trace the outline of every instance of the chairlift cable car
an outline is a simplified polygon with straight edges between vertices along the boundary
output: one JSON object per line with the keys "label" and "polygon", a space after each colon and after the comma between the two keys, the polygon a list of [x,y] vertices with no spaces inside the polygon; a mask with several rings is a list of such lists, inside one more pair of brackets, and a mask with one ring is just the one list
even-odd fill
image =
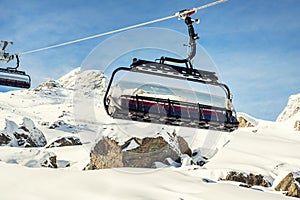
{"label": "chairlift cable car", "polygon": [[[104,106],[108,115],[116,119],[140,121],[141,122],[164,124],[189,127],[203,129],[213,129],[219,131],[224,131],[231,132],[238,128],[239,123],[232,105],[232,96],[229,88],[226,84],[218,82],[218,78],[215,72],[200,70],[194,68],[191,61],[196,54],[196,41],[199,37],[194,31],[193,23],[200,21],[189,17],[196,12],[193,8],[192,10],[183,10],[178,13],[178,17],[184,20],[188,28],[190,52],[186,59],[180,59],[168,57],[162,57],[154,61],[143,60],[134,58],[130,67],[119,67],[112,72],[104,98]],[[194,102],[180,101],[152,96],[148,96],[135,94],[129,95],[121,94],[118,105],[111,96],[112,84],[115,78],[115,75],[122,71],[145,74],[174,79],[184,80],[201,84],[210,85],[222,88],[225,92],[226,100],[226,107],[221,107],[202,104]],[[185,65],[184,67],[178,64]]]}
{"label": "chairlift cable car", "polygon": [[20,88],[30,88],[31,84],[31,79],[29,75],[28,75],[23,71],[19,71],[18,69],[20,65],[19,55],[17,54],[12,55],[7,52],[5,50],[8,44],[13,44],[13,42],[9,41],[5,41],[1,40],[0,43],[1,44],[3,45],[2,48],[0,52],[0,61],[8,63],[13,60],[16,59],[16,66],[14,67],[0,68],[0,85],[5,86]]}

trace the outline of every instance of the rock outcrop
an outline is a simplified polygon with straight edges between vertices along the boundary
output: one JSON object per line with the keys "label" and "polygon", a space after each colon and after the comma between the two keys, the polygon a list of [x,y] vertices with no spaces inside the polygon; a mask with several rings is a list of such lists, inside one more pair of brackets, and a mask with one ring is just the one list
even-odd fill
{"label": "rock outcrop", "polygon": [[237,118],[239,122],[239,128],[251,127],[255,127],[258,126],[259,122],[259,120],[252,116],[248,114],[242,112],[238,112],[237,114]]}
{"label": "rock outcrop", "polygon": [[286,192],[286,195],[289,196],[296,197],[300,198],[300,172],[295,172],[297,173],[289,173],[275,188],[276,191],[282,191]]}
{"label": "rock outcrop", "polygon": [[264,176],[260,175],[262,174],[256,175],[251,173],[249,174],[232,171],[228,173],[225,179],[226,180],[230,181],[234,181],[244,183],[248,186],[250,187],[255,185],[260,186],[266,187],[270,187],[271,185],[268,181],[264,179]]}
{"label": "rock outcrop", "polygon": [[59,79],[58,81],[63,87],[76,90],[76,95],[79,95],[79,97],[86,96],[88,96],[101,95],[104,91],[106,83],[106,77],[101,70],[85,70],[80,68],[76,68],[69,73]]}
{"label": "rock outcrop", "polygon": [[62,85],[60,84],[56,81],[52,80],[49,80],[47,81],[43,83],[42,83],[35,88],[34,87],[34,92],[37,93],[43,94],[46,95],[59,95],[61,94],[60,91],[62,89]]}
{"label": "rock outcrop", "polygon": [[158,162],[165,163],[167,158],[171,158],[173,160],[181,162],[179,161],[180,157],[165,140],[161,137],[156,137],[158,138],[146,138],[142,139],[140,146],[136,148],[123,152],[122,159],[125,167],[137,167],[148,168],[153,167],[154,162]]}
{"label": "rock outcrop", "polygon": [[298,116],[299,116],[300,106],[300,94],[296,94],[298,95],[291,95],[288,101],[287,105],[280,115],[278,116],[277,120],[278,122],[285,121],[297,115]]}
{"label": "rock outcrop", "polygon": [[138,138],[132,138],[124,143],[123,145],[119,145],[118,143],[111,139],[107,137],[103,137],[95,146],[91,153],[89,169],[102,169],[106,168],[129,167],[135,167],[150,168],[154,167],[154,164],[158,162],[163,164],[168,165],[170,160],[175,161],[179,163],[181,162],[181,154],[188,154],[190,157],[192,153],[186,141],[181,137],[176,137],[177,141],[176,142],[177,146],[174,146],[174,144],[170,144],[161,136],[156,137],[152,138],[147,137],[142,139]]}
{"label": "rock outcrop", "polygon": [[92,151],[90,156],[90,160],[89,169],[98,169],[113,168],[122,167],[124,166],[122,160],[122,150],[121,146],[118,145],[118,143],[111,139],[107,137],[103,137],[96,145]]}
{"label": "rock outcrop", "polygon": [[242,117],[238,117],[239,124],[239,128],[249,127],[253,127],[255,126],[244,118]]}
{"label": "rock outcrop", "polygon": [[23,122],[20,127],[14,122],[6,119],[6,126],[4,130],[0,132],[0,145],[4,145],[18,147],[42,147],[46,145],[47,143],[46,139],[44,135],[40,130],[36,128],[32,120],[28,118],[23,118]]}
{"label": "rock outcrop", "polygon": [[48,145],[47,146],[46,148],[59,147],[69,146],[82,145],[82,144],[79,138],[75,136],[67,136],[63,137],[59,137],[57,138]]}
{"label": "rock outcrop", "polygon": [[34,87],[34,91],[38,91],[51,89],[54,88],[58,88],[62,87],[61,84],[60,85],[57,81],[51,80],[49,80],[39,85],[35,88]]}

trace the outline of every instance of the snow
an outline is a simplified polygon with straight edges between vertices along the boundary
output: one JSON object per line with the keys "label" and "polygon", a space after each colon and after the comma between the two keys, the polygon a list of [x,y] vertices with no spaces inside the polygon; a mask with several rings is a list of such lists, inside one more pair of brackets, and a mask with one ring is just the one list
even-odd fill
{"label": "snow", "polygon": [[71,71],[65,75],[60,78],[57,82],[61,84],[62,86],[66,88],[70,88],[72,89],[74,88],[76,83],[76,79],[78,75],[79,73],[80,75],[81,68],[79,67],[77,68],[76,68]]}
{"label": "snow", "polygon": [[14,122],[7,119],[5,119],[6,125],[6,127],[4,133],[11,133],[15,132],[18,128],[18,125]]}
{"label": "snow", "polygon": [[26,117],[24,118],[23,119],[23,125],[30,131],[34,130],[35,128],[35,126],[32,120]]}
{"label": "snow", "polygon": [[9,145],[14,146],[18,146],[17,141],[13,134],[14,133],[18,130],[18,125],[14,122],[7,119],[5,119],[5,122],[6,126],[4,130],[2,132],[3,134],[8,136],[11,140],[9,143]]}
{"label": "snow", "polygon": [[23,166],[34,168],[40,168],[42,167],[42,163],[49,159],[49,157],[55,156],[56,155],[52,152],[47,151],[40,149],[34,148],[30,148],[22,149],[14,147],[1,147],[0,155],[1,157],[1,162],[3,162],[13,164],[17,164]]}
{"label": "snow", "polygon": [[132,140],[131,140],[128,146],[121,151],[128,151],[136,148],[140,146],[134,139]]}
{"label": "snow", "polygon": [[287,169],[281,168],[286,165],[292,165],[294,170],[299,170],[300,168],[299,158],[296,154],[300,148],[300,137],[292,132],[287,134],[283,135],[281,130],[272,129],[258,128],[258,133],[253,133],[246,130],[236,132],[230,142],[221,150],[210,161],[205,167],[216,170],[221,169],[224,171],[240,171],[252,173],[259,173],[276,179],[279,173]]}
{"label": "snow", "polygon": [[198,170],[191,170],[191,171],[172,168],[162,169],[112,169],[97,171],[85,171],[61,170],[24,168],[22,166],[0,163],[1,170],[0,175],[2,179],[1,186],[2,191],[0,196],[4,199],[73,199],[71,200],[87,199],[91,200],[96,199],[170,199],[187,199],[191,200],[195,199],[226,199],[237,200],[242,199],[268,199],[277,200],[289,199],[280,194],[275,194],[271,192],[262,192],[257,190],[238,187],[236,184],[220,183],[209,183],[205,182],[199,177],[194,175]]}
{"label": "snow", "polygon": [[[60,79],[49,84],[43,84],[39,89],[23,90],[4,93],[0,93],[0,131],[13,133],[22,124],[32,131],[39,130],[44,134],[49,144],[57,138],[66,137],[79,137],[83,145],[63,147],[45,148],[20,148],[4,146],[0,146],[0,177],[1,199],[90,199],[189,199],[201,199],[205,200],[216,199],[264,199],[268,200],[290,199],[279,192],[275,192],[274,188],[288,173],[300,171],[300,133],[293,129],[294,121],[300,119],[299,112],[295,112],[299,104],[300,94],[291,97],[287,106],[276,122],[271,122],[257,119],[244,113],[238,113],[252,123],[255,127],[238,129],[232,133],[218,132],[210,130],[196,130],[191,128],[177,127],[172,127],[164,125],[150,125],[146,123],[120,120],[114,120],[107,116],[101,103],[106,81],[104,75],[97,71],[83,71],[77,68]],[[171,167],[160,163],[156,163],[157,169],[124,168],[87,171],[83,171],[89,162],[90,151],[99,137],[108,136],[121,144],[133,137],[155,137],[162,136],[176,143],[176,137],[171,137],[174,133],[183,137],[188,143],[191,149],[208,158],[208,162],[203,167],[192,165],[190,157],[182,156],[183,162],[182,166]],[[250,188],[239,187],[237,182],[220,181],[228,172],[233,170],[245,173],[263,174],[272,185],[271,188],[254,187]],[[43,168],[40,163],[53,155],[57,156],[58,169]],[[74,103],[85,105],[88,101],[95,109],[92,118],[85,106],[81,107],[79,120],[75,113]],[[132,149],[139,146],[133,139],[127,148]],[[75,92],[82,97],[74,101]],[[53,129],[48,129],[52,124],[60,125]],[[53,83],[57,83],[60,87],[53,87]],[[69,163],[71,167],[64,167]],[[298,173],[293,175],[299,177]]]}

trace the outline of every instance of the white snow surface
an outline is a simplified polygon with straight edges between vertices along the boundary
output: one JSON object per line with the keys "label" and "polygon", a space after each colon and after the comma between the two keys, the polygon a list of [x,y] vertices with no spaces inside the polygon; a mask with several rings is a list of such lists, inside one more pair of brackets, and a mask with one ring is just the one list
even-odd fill
{"label": "white snow surface", "polygon": [[[25,123],[31,128],[31,119],[37,129],[43,132],[49,144],[53,139],[65,136],[78,136],[83,144],[78,146],[51,148],[20,148],[4,146],[0,147],[0,177],[1,199],[17,200],[22,199],[70,199],[74,200],[89,199],[168,199],[187,200],[200,199],[205,200],[226,199],[230,200],[251,199],[279,200],[290,199],[279,192],[275,192],[274,188],[287,173],[300,171],[300,133],[288,126],[298,115],[285,115],[284,121],[271,122],[250,118],[257,123],[255,127],[240,129],[232,133],[223,133],[207,130],[196,130],[189,128],[173,127],[118,120],[114,120],[107,116],[101,103],[105,80],[102,72],[92,71],[83,72],[78,68],[56,81],[61,87],[43,87],[39,90],[23,90],[0,93],[0,131],[6,127],[15,130],[19,124]],[[89,162],[90,150],[98,139],[104,135],[108,136],[122,143],[131,138],[161,135],[165,136],[173,132],[185,138],[192,150],[199,151],[210,161],[202,167],[189,165],[189,160],[186,156],[182,167],[168,167],[159,163],[155,164],[165,168],[155,169],[124,168],[87,171],[82,171]],[[248,173],[262,174],[272,184],[271,188],[254,187],[250,188],[239,187],[237,182],[219,181],[231,170]],[[93,98],[96,118],[89,118],[89,114],[82,113],[84,120],[75,119],[73,98],[77,87],[82,90],[87,99]],[[57,169],[43,168],[37,163],[51,154],[57,155],[58,163],[70,162],[70,167]],[[49,129],[50,125],[61,120],[68,125],[53,129]],[[133,148],[138,145],[133,141],[127,148]],[[82,82],[78,87],[77,82]]]}

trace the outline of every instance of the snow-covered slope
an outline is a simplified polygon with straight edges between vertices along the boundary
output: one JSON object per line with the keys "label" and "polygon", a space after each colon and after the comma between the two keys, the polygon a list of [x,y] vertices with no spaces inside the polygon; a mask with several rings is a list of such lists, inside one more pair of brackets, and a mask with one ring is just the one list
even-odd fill
{"label": "snow-covered slope", "polygon": [[[24,123],[24,117],[33,121],[37,128],[39,130],[43,133],[48,143],[50,143],[57,138],[75,135],[79,137],[83,145],[74,147],[68,147],[63,149],[55,148],[46,150],[55,152],[58,160],[65,160],[75,164],[70,166],[72,167],[82,169],[87,165],[89,158],[89,151],[92,145],[91,141],[94,141],[96,136],[95,131],[84,126],[77,124],[74,114],[74,95],[75,91],[80,93],[81,96],[91,96],[94,98],[100,97],[103,92],[105,84],[105,77],[102,72],[93,70],[87,71],[82,71],[79,67],[64,76],[58,80],[50,80],[45,82],[30,90],[24,90],[12,91],[5,93],[0,93],[0,133],[3,129],[5,134],[5,127],[9,124],[15,125],[15,127],[8,127],[11,135],[15,130],[23,133],[22,130],[17,130],[17,125]],[[23,155],[27,155],[28,149],[16,148],[14,151],[14,157],[19,154],[18,159],[20,160]],[[68,149],[72,149],[72,152]],[[4,161],[8,161],[6,158]],[[77,155],[73,154],[80,153]],[[32,155],[36,154],[28,154]]]}
{"label": "snow-covered slope", "polygon": [[[0,147],[0,181],[1,195],[3,199],[111,199],[249,199],[289,199],[279,192],[275,192],[274,188],[287,173],[300,170],[300,156],[298,152],[300,148],[300,134],[287,124],[299,118],[299,113],[295,111],[299,105],[299,95],[292,97],[286,109],[279,117],[278,122],[270,122],[256,119],[246,114],[240,114],[256,125],[253,127],[240,129],[232,133],[224,133],[208,130],[197,130],[189,128],[173,127],[120,120],[114,120],[107,116],[101,104],[106,81],[105,77],[100,71],[82,71],[79,67],[58,80],[47,81],[34,89],[0,93],[0,130],[4,130],[7,120],[16,125],[23,123],[24,118],[32,120],[38,130],[44,134],[48,144],[56,139],[65,136],[74,136],[79,137],[83,145],[67,147],[41,148]],[[90,151],[97,139],[103,135],[114,139],[121,144],[131,137],[143,137],[175,133],[183,137],[188,143],[191,149],[210,159],[204,167],[186,165],[179,168],[172,167],[161,169],[130,169],[126,168],[89,171],[81,171],[89,162]],[[252,188],[238,187],[239,183],[219,180],[225,178],[229,171],[237,171],[247,173],[262,174],[272,186],[267,188],[257,186]],[[71,167],[62,169],[51,169],[41,168],[41,164],[52,155],[57,155],[57,159],[62,167],[67,161]],[[81,118],[79,121],[76,106],[82,108],[79,113]],[[88,106],[93,107],[93,115],[89,115]]]}
{"label": "snow-covered slope", "polygon": [[[258,189],[250,189],[238,187],[236,184],[232,184],[209,182],[205,179],[204,180],[198,175],[198,170],[166,169],[155,170],[135,169],[110,169],[98,171],[78,171],[68,170],[58,171],[43,169],[31,169],[18,166],[0,163],[0,172],[1,178],[0,185],[2,189],[1,196],[4,199],[61,199],[80,200],[84,199],[93,200],[105,199],[116,200],[124,199],[129,200],[151,199],[156,200],[199,200],[197,199],[211,200],[226,199],[230,200],[251,199],[278,200],[291,199],[281,195],[275,194],[271,192],[263,192]],[[19,180],[27,180],[23,182]],[[17,192],[15,188],[18,188]]]}

